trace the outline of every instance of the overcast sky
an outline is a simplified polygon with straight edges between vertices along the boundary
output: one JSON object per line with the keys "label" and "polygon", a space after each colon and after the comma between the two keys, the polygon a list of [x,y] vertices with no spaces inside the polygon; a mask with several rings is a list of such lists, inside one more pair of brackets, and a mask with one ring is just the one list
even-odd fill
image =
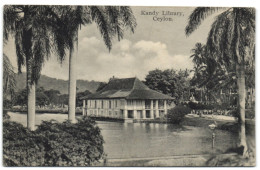
{"label": "overcast sky", "polygon": [[[124,38],[119,43],[115,37],[111,52],[106,48],[95,24],[89,25],[81,29],[79,33],[79,41],[77,61],[77,79],[101,81],[107,81],[110,77],[114,76],[119,78],[136,77],[143,80],[149,71],[157,68],[162,69],[192,69],[193,65],[189,56],[191,55],[191,50],[197,42],[205,43],[214,16],[209,17],[191,36],[187,37],[186,36],[184,31],[190,14],[194,8],[186,8],[176,7],[172,8],[158,7],[132,7],[137,22],[137,26],[134,34],[130,33],[130,31],[126,30]],[[62,65],[58,62],[57,57],[53,55],[48,61],[46,61],[41,74],[60,79],[68,80],[68,58],[64,61]],[[158,17],[162,17],[162,11],[181,12],[181,16],[165,16],[172,18],[172,21],[163,21],[161,22],[153,20],[154,15],[141,15],[142,11],[149,12],[159,12]],[[16,56],[14,44],[12,38],[4,48],[4,51],[10,59],[13,65],[17,68]]]}

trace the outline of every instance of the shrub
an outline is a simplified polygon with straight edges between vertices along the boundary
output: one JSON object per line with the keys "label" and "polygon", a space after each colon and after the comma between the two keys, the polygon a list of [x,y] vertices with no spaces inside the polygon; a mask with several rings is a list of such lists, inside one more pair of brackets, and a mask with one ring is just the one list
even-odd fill
{"label": "shrub", "polygon": [[254,119],[255,117],[255,110],[253,109],[246,109],[245,113],[245,117],[250,119]]}
{"label": "shrub", "polygon": [[[251,109],[246,109],[245,112],[245,118],[252,119],[256,118],[255,117],[255,110]],[[235,117],[239,118],[239,111],[236,109],[235,109],[231,111],[230,110],[229,114]]]}
{"label": "shrub", "polygon": [[3,108],[7,109],[11,108],[13,104],[12,101],[4,98],[3,101]]}
{"label": "shrub", "polygon": [[190,113],[191,111],[191,109],[190,108],[185,106],[180,105],[178,106],[177,106],[173,108],[168,111],[167,118],[168,122],[178,124],[182,121],[186,114]]}
{"label": "shrub", "polygon": [[3,124],[3,158],[4,156],[3,162],[4,166],[41,166],[43,161],[44,153],[44,149],[41,143],[36,143],[34,133],[31,132],[20,124],[15,122],[8,121],[4,121]]}
{"label": "shrub", "polygon": [[[248,157],[244,157],[242,156],[244,147],[237,147],[235,148],[230,148],[223,154],[217,154],[213,155],[207,160],[206,165],[206,166],[217,167],[238,167],[251,166],[255,166],[255,157],[254,152],[253,154],[249,147],[249,151],[248,149],[249,154]],[[256,149],[254,148],[253,148],[254,150]]]}
{"label": "shrub", "polygon": [[228,114],[234,117],[239,118],[238,110],[236,109],[234,109],[230,111],[229,112]]}
{"label": "shrub", "polygon": [[4,154],[4,165],[7,166],[89,166],[99,161],[103,155],[103,145],[104,141],[99,128],[94,121],[84,116],[83,118],[78,120],[78,123],[74,124],[67,121],[62,123],[53,120],[51,121],[43,121],[36,131],[29,131],[20,124],[10,121],[4,122],[4,139],[3,144]]}

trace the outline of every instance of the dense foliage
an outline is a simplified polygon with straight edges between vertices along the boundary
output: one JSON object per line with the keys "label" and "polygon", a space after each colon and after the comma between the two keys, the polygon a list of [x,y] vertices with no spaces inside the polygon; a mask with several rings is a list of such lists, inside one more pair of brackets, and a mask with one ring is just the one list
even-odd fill
{"label": "dense foliage", "polygon": [[[199,88],[203,91],[198,94],[194,93],[196,100],[201,101],[209,100],[212,101],[223,100],[222,97],[227,97],[230,105],[237,105],[236,98],[238,97],[233,93],[237,93],[237,82],[236,69],[234,64],[226,65],[224,61],[220,62],[217,58],[212,57],[212,56],[207,49],[207,46],[201,43],[196,43],[194,48],[192,49],[192,53],[191,57],[194,64],[194,67],[192,71],[193,75],[190,81],[191,86]],[[250,95],[252,95],[253,90],[255,87],[255,71],[254,67],[249,62],[245,62],[245,81],[246,89],[250,91]],[[246,104],[250,106],[252,105],[252,101],[247,99]],[[223,92],[223,96],[219,94]],[[230,94],[231,91],[233,94]],[[247,98],[249,97],[247,94]]]}
{"label": "dense foliage", "polygon": [[83,103],[83,100],[81,98],[86,96],[90,94],[91,94],[91,92],[87,90],[83,91],[85,92],[78,92],[76,95],[76,106],[78,107],[82,107]]}
{"label": "dense foliage", "polygon": [[[252,109],[246,109],[245,113],[246,111],[245,118],[251,119],[254,119],[255,117],[255,109],[254,108]],[[231,115],[235,117],[239,118],[239,113],[238,109],[234,109],[230,111],[230,115]]]}
{"label": "dense foliage", "polygon": [[101,159],[103,155],[103,145],[104,141],[99,128],[94,121],[86,117],[82,117],[76,124],[72,124],[68,121],[61,123],[54,121],[45,121],[40,125],[36,131],[31,131],[22,126],[21,124],[9,121],[4,121],[3,128],[3,153],[4,159],[3,161],[5,166],[89,166]]}
{"label": "dense foliage", "polygon": [[168,111],[167,118],[168,122],[176,124],[182,123],[181,122],[185,116],[187,114],[191,112],[191,109],[189,107],[180,105],[178,106],[177,106],[173,108]]}
{"label": "dense foliage", "polygon": [[[51,105],[67,105],[68,103],[68,94],[59,94],[61,93],[57,90],[49,89],[51,90],[46,90],[42,87],[40,87],[36,89],[36,105],[42,107],[42,106]],[[27,101],[27,91],[26,89],[22,89],[21,91],[15,93],[15,97],[13,99],[12,105],[18,105],[22,106],[26,105]],[[76,96],[76,105],[77,107],[81,107],[82,106],[82,102],[81,98],[90,94],[92,93],[87,90],[83,91],[85,92],[78,92]]]}
{"label": "dense foliage", "polygon": [[171,96],[175,98],[177,102],[180,100],[187,100],[189,97],[188,90],[189,92],[189,71],[187,70],[179,70],[179,71],[172,69],[168,69],[164,70],[154,69],[156,70],[149,71],[148,75],[145,78],[145,79],[144,83],[150,88],[157,91]]}
{"label": "dense foliage", "polygon": [[244,157],[242,156],[243,152],[243,146],[241,147],[230,148],[226,150],[224,154],[216,154],[212,155],[208,160],[207,159],[206,166],[215,167],[242,167],[255,166],[255,154],[254,149],[255,151],[255,146],[249,145],[249,147],[248,151],[250,156],[248,157]]}

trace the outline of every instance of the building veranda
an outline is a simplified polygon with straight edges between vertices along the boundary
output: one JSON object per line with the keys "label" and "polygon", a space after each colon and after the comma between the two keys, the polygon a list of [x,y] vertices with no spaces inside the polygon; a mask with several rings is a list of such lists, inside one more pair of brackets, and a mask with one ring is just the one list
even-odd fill
{"label": "building veranda", "polygon": [[88,114],[86,115],[97,117],[105,117],[123,119],[153,119],[157,118],[162,117],[167,114],[167,110],[172,107],[174,107],[173,98],[164,94],[158,92],[150,89],[142,82],[137,78],[127,78],[123,79],[112,79],[102,90],[84,97],[83,100],[83,115]]}

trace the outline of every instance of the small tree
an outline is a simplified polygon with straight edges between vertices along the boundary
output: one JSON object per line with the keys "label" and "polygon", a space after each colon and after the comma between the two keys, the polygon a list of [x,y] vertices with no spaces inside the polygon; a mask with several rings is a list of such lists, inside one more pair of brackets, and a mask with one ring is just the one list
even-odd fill
{"label": "small tree", "polygon": [[176,100],[180,100],[183,98],[183,94],[189,87],[189,80],[188,78],[189,74],[188,70],[179,70],[179,71],[172,69],[161,70],[159,69],[154,69],[156,70],[149,71],[148,75],[146,76],[145,81],[144,83],[150,88],[157,91],[171,96],[176,98]]}
{"label": "small tree", "polygon": [[76,100],[76,105],[77,107],[81,107],[83,104],[83,100],[81,98],[90,94],[91,94],[91,92],[87,90],[83,91],[85,92],[81,92],[77,93]]}
{"label": "small tree", "polygon": [[44,91],[44,93],[49,99],[50,104],[56,104],[54,105],[58,104],[59,97],[60,93],[60,91],[52,89]]}
{"label": "small tree", "polygon": [[183,119],[184,119],[185,115],[191,112],[191,109],[189,107],[180,105],[178,106],[177,106],[173,108],[168,111],[167,118],[168,122],[176,124],[180,124]]}

